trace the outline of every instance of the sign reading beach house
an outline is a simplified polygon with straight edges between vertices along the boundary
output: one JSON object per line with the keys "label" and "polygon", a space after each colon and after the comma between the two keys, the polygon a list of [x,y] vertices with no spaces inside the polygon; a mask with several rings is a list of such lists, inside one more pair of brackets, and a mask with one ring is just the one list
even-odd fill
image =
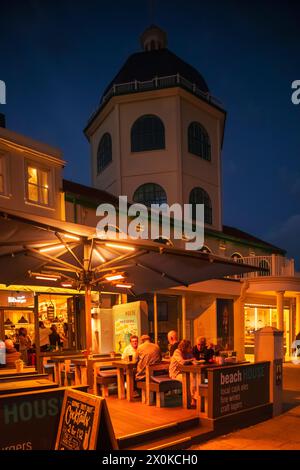
{"label": "sign reading beach house", "polygon": [[270,362],[258,362],[260,363],[239,365],[217,369],[213,371],[213,418],[221,417],[230,414],[246,410],[255,407],[269,403],[269,374]]}

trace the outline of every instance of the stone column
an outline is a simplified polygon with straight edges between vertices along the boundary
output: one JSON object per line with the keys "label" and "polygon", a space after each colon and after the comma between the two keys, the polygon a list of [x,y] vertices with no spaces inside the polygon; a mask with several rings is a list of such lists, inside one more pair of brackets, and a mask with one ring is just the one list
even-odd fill
{"label": "stone column", "polygon": [[277,326],[279,330],[284,331],[284,291],[278,291],[276,292],[277,308]]}

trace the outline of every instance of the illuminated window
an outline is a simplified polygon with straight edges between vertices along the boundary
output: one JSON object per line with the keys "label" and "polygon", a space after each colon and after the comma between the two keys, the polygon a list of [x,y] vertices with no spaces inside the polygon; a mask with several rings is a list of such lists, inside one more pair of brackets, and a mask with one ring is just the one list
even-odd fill
{"label": "illuminated window", "polygon": [[209,136],[206,130],[197,122],[193,122],[189,125],[188,132],[188,150],[189,152],[198,156],[208,161],[211,161],[211,145]]}
{"label": "illuminated window", "polygon": [[29,201],[45,205],[49,205],[49,171],[29,164],[27,167],[27,196]]}

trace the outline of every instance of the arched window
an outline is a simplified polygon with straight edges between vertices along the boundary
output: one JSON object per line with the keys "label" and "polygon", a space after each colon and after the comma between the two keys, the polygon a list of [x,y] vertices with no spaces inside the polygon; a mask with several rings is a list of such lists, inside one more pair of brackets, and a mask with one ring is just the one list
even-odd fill
{"label": "arched window", "polygon": [[200,251],[204,253],[206,253],[211,254],[212,252],[210,248],[206,245],[203,245],[203,246]]}
{"label": "arched window", "polygon": [[167,238],[163,237],[159,237],[159,238],[153,240],[153,241],[158,243],[165,244],[165,245],[173,247],[174,246],[171,240]]}
{"label": "arched window", "polygon": [[197,122],[192,122],[188,128],[188,151],[193,154],[194,154],[208,161],[211,161],[211,145],[209,136],[207,132],[201,124]]}
{"label": "arched window", "polygon": [[112,160],[112,141],[111,137],[109,133],[105,133],[102,137],[99,144],[97,155],[97,173],[99,174]]}
{"label": "arched window", "polygon": [[167,203],[167,196],[165,191],[160,185],[153,183],[146,183],[137,188],[134,194],[133,198],[133,202],[145,204],[147,206],[151,206],[151,204],[160,204]]}
{"label": "arched window", "polygon": [[231,257],[232,260],[238,263],[242,263],[243,262],[243,258],[240,253],[236,252],[232,254]]}
{"label": "arched window", "polygon": [[270,274],[270,266],[268,261],[264,259],[259,262],[259,267],[264,269],[267,271],[259,271],[259,275],[262,276],[269,276]]}
{"label": "arched window", "polygon": [[164,125],[160,118],[156,116],[152,115],[144,115],[137,119],[133,125],[131,129],[131,152],[137,152],[164,149],[165,147],[165,132]]}
{"label": "arched window", "polygon": [[194,187],[190,193],[189,199],[189,203],[192,204],[192,218],[195,219],[196,217],[196,204],[204,204],[204,222],[211,225],[212,223],[212,207],[210,198],[207,192],[203,189],[199,187]]}

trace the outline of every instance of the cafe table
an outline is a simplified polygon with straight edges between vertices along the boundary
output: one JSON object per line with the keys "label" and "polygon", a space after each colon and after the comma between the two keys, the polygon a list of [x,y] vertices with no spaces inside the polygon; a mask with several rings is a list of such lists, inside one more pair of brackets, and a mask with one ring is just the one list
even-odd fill
{"label": "cafe table", "polygon": [[[240,362],[233,362],[231,363],[227,362],[222,365],[216,363],[194,364],[196,363],[191,364],[181,365],[180,368],[182,375],[182,396],[183,408],[187,409],[190,408],[190,402],[191,394],[190,392],[191,376],[195,376],[196,390],[197,395],[201,384],[203,386],[206,373],[208,369],[224,367],[233,365],[244,364],[247,362],[245,361]],[[200,413],[201,404],[201,400],[197,398],[197,412]]]}
{"label": "cafe table", "polygon": [[0,377],[6,377],[19,375],[21,374],[25,376],[27,375],[31,375],[37,372],[35,367],[29,367],[25,366],[22,371],[17,370],[16,368],[12,368],[4,367],[0,369]]}
{"label": "cafe table", "polygon": [[64,386],[65,384],[65,379],[62,379],[61,374],[64,368],[67,373],[70,369],[71,359],[72,361],[75,359],[83,358],[83,354],[75,354],[73,355],[57,355],[49,356],[50,361],[54,364],[54,375],[55,379],[54,379],[59,385]]}
{"label": "cafe table", "polygon": [[39,379],[34,379],[19,381],[13,381],[0,383],[0,395],[12,394],[17,393],[22,393],[47,389],[57,388],[58,384],[44,378]]}
{"label": "cafe table", "polygon": [[[118,397],[119,399],[123,399],[127,398],[128,401],[133,401],[134,387],[134,372],[136,368],[136,361],[120,360],[117,361],[113,361],[112,364],[117,370]],[[125,393],[125,374],[126,376],[126,396]]]}

